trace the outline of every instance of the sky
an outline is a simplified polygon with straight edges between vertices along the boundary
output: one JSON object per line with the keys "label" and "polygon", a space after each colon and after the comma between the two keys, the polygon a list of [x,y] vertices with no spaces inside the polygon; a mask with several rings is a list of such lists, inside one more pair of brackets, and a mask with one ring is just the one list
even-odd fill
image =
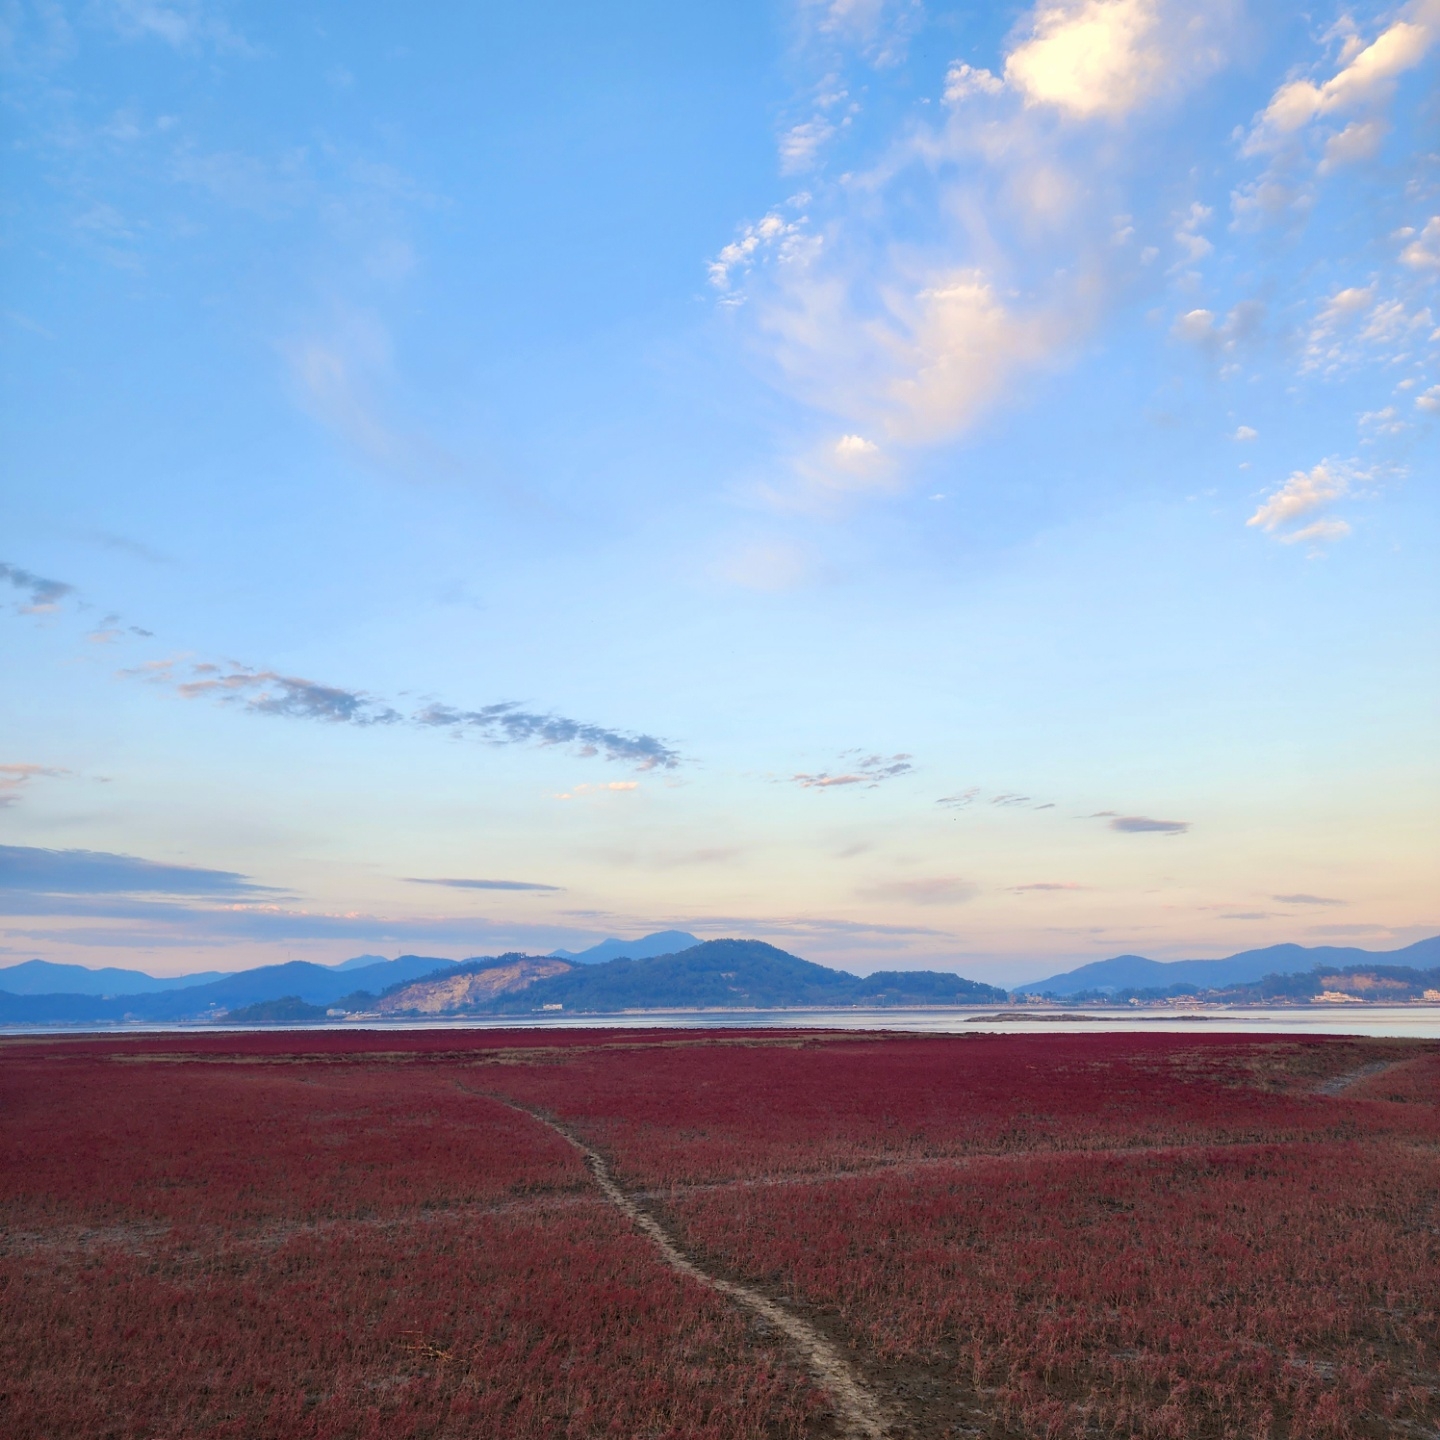
{"label": "sky", "polygon": [[0,13],[6,199],[0,209],[0,959],[134,966],[159,975],[356,955],[533,953],[666,928],[756,938],[847,970],[939,968],[1009,985],[1116,953],[1198,958],[1284,941],[1394,949],[1440,930],[1437,431],[1440,427],[1440,0],[1315,8],[1226,0],[1043,0],[1036,6],[909,0],[746,0],[448,7],[192,0],[5,0]]}

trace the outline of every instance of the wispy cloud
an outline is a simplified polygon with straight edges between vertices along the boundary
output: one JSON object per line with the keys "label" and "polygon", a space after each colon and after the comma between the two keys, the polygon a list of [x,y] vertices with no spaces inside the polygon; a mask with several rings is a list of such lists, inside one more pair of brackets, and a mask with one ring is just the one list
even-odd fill
{"label": "wispy cloud", "polygon": [[58,778],[71,772],[62,769],[22,763],[18,764],[0,764],[0,809],[18,804],[21,791],[37,778]]}
{"label": "wispy cloud", "polygon": [[189,663],[172,659],[148,663],[120,673],[170,688],[186,699],[208,698],[257,714],[368,727],[402,724],[477,738],[491,745],[569,746],[582,758],[598,755],[646,770],[679,766],[680,753],[654,736],[624,732],[550,713],[527,711],[516,702],[502,702],[471,711],[433,702],[408,716],[365,692],[236,664]]}
{"label": "wispy cloud", "polygon": [[1374,472],[1333,458],[1321,462],[1308,471],[1296,471],[1280,486],[1263,499],[1246,524],[1273,535],[1284,544],[1341,539],[1352,531],[1347,521],[1319,515],[1337,501],[1353,494],[1357,486],[1374,480]]}
{"label": "wispy cloud", "polygon": [[404,877],[408,883],[476,890],[499,891],[560,892],[564,887],[541,883],[493,879]]}
{"label": "wispy cloud", "polygon": [[970,807],[980,793],[979,787],[969,787],[968,789],[937,799],[936,804],[953,809],[961,809]]}
{"label": "wispy cloud", "polygon": [[1423,341],[1434,329],[1435,321],[1430,308],[1383,292],[1377,280],[1368,285],[1342,287],[1321,300],[1306,338],[1301,369],[1329,377],[1373,359],[1382,363],[1404,357],[1417,341]]}
{"label": "wispy cloud", "polygon": [[1276,902],[1288,904],[1312,906],[1344,906],[1347,902],[1340,899],[1319,896],[1303,893],[1276,895],[1270,897]]}
{"label": "wispy cloud", "polygon": [[[1167,106],[1229,62],[1239,4],[1148,0],[1042,0],[1019,22],[1006,49],[1001,75],[957,57],[945,72],[941,108],[912,112],[870,159],[814,193],[774,206],[719,253],[710,274],[730,302],[746,300],[756,351],[770,360],[773,380],[854,432],[907,452],[951,441],[1014,397],[1028,375],[1064,364],[1152,252],[1130,242],[1136,227],[1115,214],[1138,116]],[[1168,223],[1168,239],[1188,265],[1214,247],[1200,232],[1211,212],[1197,201]],[[834,69],[833,47],[843,36],[873,33],[848,15],[880,8],[856,0],[846,18],[813,25],[819,65]],[[821,117],[787,133],[795,164],[809,161],[827,122]]]}
{"label": "wispy cloud", "polygon": [[642,770],[675,768],[682,761],[678,751],[653,736],[621,731],[549,713],[539,713],[522,709],[518,702],[503,702],[466,712],[441,704],[430,704],[413,717],[414,723],[427,727],[448,729],[457,734],[472,734],[486,742],[498,745],[528,743],[544,746],[571,745],[582,758],[602,754],[606,760],[629,762]]}
{"label": "wispy cloud", "polygon": [[1408,242],[1400,254],[1400,261],[1411,269],[1419,271],[1440,271],[1440,216],[1432,216],[1417,236],[1412,230],[1404,232],[1403,237]]}
{"label": "wispy cloud", "polygon": [[[570,746],[579,757],[600,756],[644,769],[673,769],[682,762],[679,751],[650,734],[624,731],[556,714],[525,709],[520,702],[506,701],[468,711],[433,701],[407,717],[389,704],[363,691],[237,662],[218,663],[171,657],[120,669],[118,675],[169,689],[186,699],[210,699],[259,715],[370,727],[403,724],[472,736],[492,745]],[[29,614],[48,614],[79,591],[69,583],[43,578],[14,565],[0,562],[0,582],[8,583],[27,597],[19,611]],[[120,615],[109,614],[88,637],[92,642],[112,643],[126,633],[149,639],[151,632],[123,624]]]}
{"label": "wispy cloud", "polygon": [[865,898],[923,905],[957,904],[970,900],[978,893],[978,888],[973,882],[958,876],[937,876],[909,879],[902,879],[880,882],[864,888],[861,892]]}
{"label": "wispy cloud", "polygon": [[978,799],[986,798],[989,805],[1002,809],[1019,808],[1034,810],[1047,810],[1056,808],[1054,802],[1038,801],[1032,796],[1012,791],[999,792],[986,797],[980,786],[972,786],[963,791],[939,798],[935,803],[944,807],[957,810],[971,807]]}
{"label": "wispy cloud", "polygon": [[1074,883],[1068,882],[1035,882],[1009,887],[1012,893],[1041,892],[1069,892],[1082,890],[1087,887]]}
{"label": "wispy cloud", "polygon": [[47,614],[57,610],[61,601],[76,594],[75,587],[65,582],[45,578],[7,562],[0,562],[0,582],[7,583],[27,598],[21,601],[17,608],[24,614]]}
{"label": "wispy cloud", "polygon": [[324,332],[293,340],[283,348],[297,399],[302,409],[336,435],[345,445],[382,471],[404,480],[427,480],[456,476],[463,469],[457,457],[428,437],[394,420],[383,397],[396,386],[391,340],[384,324],[375,316],[352,310],[341,316]]}
{"label": "wispy cloud", "polygon": [[250,44],[219,11],[219,7],[204,0],[99,0],[92,11],[123,37],[131,40],[150,39],[159,40],[177,50],[190,51],[203,49],[242,55],[256,54]]}
{"label": "wispy cloud", "polygon": [[846,769],[838,772],[798,773],[789,778],[803,788],[824,790],[837,787],[858,786],[870,788],[913,771],[912,756],[904,753],[887,756],[877,754],[863,755],[859,752],[848,752],[842,759],[857,756]]}
{"label": "wispy cloud", "polygon": [[1317,123],[1360,111],[1373,110],[1389,100],[1400,77],[1420,64],[1435,42],[1440,23],[1440,7],[1432,0],[1415,0],[1367,45],[1351,27],[1340,25],[1331,34],[1341,42],[1339,63],[1327,78],[1299,76],[1289,79],[1277,89],[1252,128],[1244,146],[1249,154],[1273,152]]}
{"label": "wispy cloud", "polygon": [[0,845],[0,890],[29,892],[46,895],[149,894],[203,896],[220,898],[267,897],[281,892],[253,882],[239,873],[152,861],[128,855],[75,849],[61,850]]}
{"label": "wispy cloud", "polygon": [[186,699],[208,698],[257,714],[367,726],[400,723],[402,715],[361,692],[237,664],[225,665],[167,659],[148,663],[118,672],[123,676],[170,688]]}
{"label": "wispy cloud", "polygon": [[566,801],[590,795],[597,795],[614,792],[625,793],[636,791],[639,787],[639,783],[634,781],[616,781],[610,782],[577,784],[568,791],[555,795],[556,799]]}
{"label": "wispy cloud", "polygon": [[1191,829],[1191,822],[1160,819],[1144,816],[1135,816],[1117,816],[1109,821],[1109,828],[1124,833],[1157,833],[1169,835],[1183,834]]}

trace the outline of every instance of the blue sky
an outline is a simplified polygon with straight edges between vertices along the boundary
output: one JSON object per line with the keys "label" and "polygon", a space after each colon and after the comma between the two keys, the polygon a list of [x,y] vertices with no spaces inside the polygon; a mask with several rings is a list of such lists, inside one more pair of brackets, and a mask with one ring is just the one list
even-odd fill
{"label": "blue sky", "polygon": [[1440,1],[1348,8],[1110,0],[982,7],[872,0],[411,9],[98,0],[4,7],[3,416],[0,569],[0,957],[136,965],[160,974],[377,951],[469,955],[669,929],[758,936],[850,969],[933,966],[1012,983],[1108,953],[1205,956],[1282,940],[1391,948],[1436,931],[1437,428],[1440,424]]}

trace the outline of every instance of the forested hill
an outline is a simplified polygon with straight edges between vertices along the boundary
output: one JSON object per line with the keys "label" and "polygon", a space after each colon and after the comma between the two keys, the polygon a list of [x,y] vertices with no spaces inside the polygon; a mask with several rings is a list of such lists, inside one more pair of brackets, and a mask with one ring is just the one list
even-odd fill
{"label": "forested hill", "polygon": [[[624,958],[572,970],[487,997],[465,1009],[487,1013],[530,1013],[551,1005],[569,1012],[608,1013],[639,1009],[749,1008],[996,1003],[1006,999],[1004,991],[944,972],[884,972],[863,978],[809,962],[761,941],[728,939],[700,943],[676,954],[638,959]],[[391,998],[417,1010],[425,1006],[423,982]],[[437,986],[452,978],[436,977]]]}

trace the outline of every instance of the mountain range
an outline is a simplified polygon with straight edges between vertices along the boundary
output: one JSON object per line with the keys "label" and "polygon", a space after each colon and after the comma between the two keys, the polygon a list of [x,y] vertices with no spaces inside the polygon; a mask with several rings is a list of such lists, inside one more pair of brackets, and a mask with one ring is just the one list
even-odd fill
{"label": "mountain range", "polygon": [[[0,1025],[194,1022],[277,1023],[324,1018],[326,1011],[403,1016],[542,1013],[547,1010],[597,1014],[632,1010],[996,1004],[1008,1000],[1007,992],[945,972],[890,971],[862,977],[814,964],[757,940],[698,941],[686,932],[665,931],[633,941],[607,940],[578,953],[557,951],[548,956],[506,955],[460,961],[408,954],[393,960],[365,954],[330,967],[299,961],[233,973],[204,972],[164,979],[118,968],[96,969],[33,960],[0,969]],[[1325,988],[1324,974],[1392,970],[1390,992],[1418,995],[1432,983],[1427,967],[1440,966],[1440,936],[1394,951],[1279,945],[1215,960],[1159,962],[1131,954],[1097,962],[1017,988],[1015,996],[1040,994],[1069,1001],[1231,991],[1235,1000],[1312,997]],[[1387,986],[1355,984],[1350,988],[1384,999]]]}
{"label": "mountain range", "polygon": [[557,949],[549,952],[551,956],[582,964],[598,964],[619,958],[642,959],[679,952],[699,944],[697,937],[686,932],[671,930],[654,933],[634,941],[610,938],[579,952]]}
{"label": "mountain range", "polygon": [[379,1000],[380,1012],[394,1015],[450,1013],[527,1014],[547,1010],[599,1014],[649,1009],[728,1009],[997,1003],[1006,1000],[1005,991],[946,972],[880,972],[864,978],[806,961],[762,941],[733,939],[699,942],[678,953],[638,958],[623,957],[583,967],[551,957],[541,960],[517,955],[466,964],[453,971],[403,987]]}
{"label": "mountain range", "polygon": [[1124,955],[1093,963],[1017,987],[1014,993],[1070,998],[1084,994],[1111,995],[1123,990],[1162,989],[1180,984],[1208,990],[1255,983],[1268,976],[1297,974],[1318,968],[1339,969],[1368,964],[1400,965],[1422,970],[1440,963],[1440,936],[1425,939],[1396,951],[1373,952],[1351,947],[1305,947],[1293,944],[1282,944],[1238,953],[1224,959],[1159,962],[1137,955]]}

